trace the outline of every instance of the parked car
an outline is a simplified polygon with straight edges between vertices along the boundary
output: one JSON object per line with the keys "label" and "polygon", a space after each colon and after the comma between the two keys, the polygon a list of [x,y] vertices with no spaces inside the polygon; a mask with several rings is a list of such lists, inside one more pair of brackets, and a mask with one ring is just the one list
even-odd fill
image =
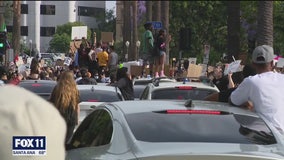
{"label": "parked car", "polygon": [[178,100],[185,99],[201,100],[212,93],[219,92],[218,88],[213,84],[209,83],[195,82],[175,82],[161,83],[157,82],[155,83],[151,83],[147,85],[143,91],[140,97],[140,100],[164,99],[180,99]]}
{"label": "parked car", "polygon": [[157,82],[161,83],[174,82],[178,82],[174,79],[165,77],[161,77],[159,78],[145,78],[135,79],[133,80],[134,88],[134,94],[135,100],[139,100],[140,97],[142,93],[146,87],[149,83],[157,83]]}
{"label": "parked car", "polygon": [[124,99],[119,89],[113,86],[99,85],[77,85],[78,91],[79,89],[80,99],[80,104],[79,102],[80,110],[80,117],[79,122],[80,122],[94,109],[89,106],[96,106],[102,104],[102,103],[119,101],[123,101]]}
{"label": "parked car", "polygon": [[265,119],[251,111],[231,106],[227,103],[202,101],[196,100],[174,100],[170,101],[164,100],[147,100],[143,101],[124,101],[101,104],[95,108],[93,112],[86,117],[75,132],[67,147],[66,160],[84,160],[99,159],[103,160],[118,159],[128,160],[141,159],[153,160],[164,159],[172,159],[179,160],[183,159],[198,160],[269,160],[284,160],[284,154],[283,145],[284,139],[284,135]]}
{"label": "parked car", "polygon": [[53,89],[57,83],[56,81],[48,80],[23,80],[17,85],[20,87],[22,87],[36,94],[46,100],[48,100],[51,94]]}

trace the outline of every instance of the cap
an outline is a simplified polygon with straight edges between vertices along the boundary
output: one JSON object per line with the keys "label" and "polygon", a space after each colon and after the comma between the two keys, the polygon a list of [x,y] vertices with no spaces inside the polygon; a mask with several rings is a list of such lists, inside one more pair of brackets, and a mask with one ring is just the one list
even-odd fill
{"label": "cap", "polygon": [[263,45],[256,47],[253,52],[252,56],[252,60],[254,63],[261,64],[268,63],[272,61],[273,61],[274,57],[274,51],[272,47],[267,45]]}
{"label": "cap", "polygon": [[[12,85],[6,85],[1,87],[0,92],[0,122],[0,151],[1,159],[26,160],[30,159],[49,160],[64,160],[65,156],[65,144],[66,124],[64,120],[61,116],[59,112],[52,104],[33,93],[20,87]],[[13,144],[13,136],[44,136],[46,141],[46,156],[12,156]]]}

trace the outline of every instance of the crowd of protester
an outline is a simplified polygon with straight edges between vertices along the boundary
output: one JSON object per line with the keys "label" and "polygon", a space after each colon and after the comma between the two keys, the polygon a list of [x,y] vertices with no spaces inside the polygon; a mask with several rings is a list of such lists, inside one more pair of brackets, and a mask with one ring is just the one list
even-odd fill
{"label": "crowd of protester", "polygon": [[[27,64],[27,57],[22,57],[23,62],[24,63],[20,65],[27,65],[26,69],[22,69],[20,70],[15,61],[10,63],[8,66],[0,66],[0,70],[1,84],[13,84],[17,85],[21,80],[52,80],[57,81],[63,71],[72,70],[75,76],[74,77],[76,80],[77,84],[96,84],[99,82],[112,83],[116,82],[116,75],[118,67],[118,56],[115,51],[115,47],[111,45],[102,45],[99,41],[95,45],[91,45],[88,41],[83,38],[82,42],[79,47],[74,44],[76,48],[73,58],[71,55],[72,61],[69,65],[56,65],[50,66],[44,65],[44,60],[37,57],[33,58],[29,64]],[[111,78],[105,78],[109,76]]]}

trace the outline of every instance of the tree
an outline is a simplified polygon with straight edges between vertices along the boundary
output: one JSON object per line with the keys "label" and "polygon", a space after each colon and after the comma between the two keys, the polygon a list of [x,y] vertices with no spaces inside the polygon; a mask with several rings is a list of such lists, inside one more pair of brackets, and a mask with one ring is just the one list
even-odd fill
{"label": "tree", "polygon": [[[53,37],[49,43],[50,47],[48,50],[50,51],[48,52],[53,52],[68,53],[70,45],[71,39],[72,27],[75,26],[86,26],[81,22],[68,22],[68,23],[61,25],[57,26],[55,34],[54,33]],[[89,28],[87,31],[87,39],[89,42],[91,35],[91,31]],[[82,37],[78,37],[79,40]]]}
{"label": "tree", "polygon": [[170,47],[171,55],[170,53],[170,58],[174,57],[178,57],[179,49],[179,30],[182,28],[191,28],[191,39],[190,41],[191,45],[191,49],[187,51],[183,52],[183,57],[197,57],[197,63],[200,63],[202,61],[204,45],[206,43],[210,44],[210,59],[209,63],[214,64],[219,61],[222,54],[226,52],[227,44],[227,20],[223,15],[227,15],[226,11],[226,6],[224,1],[170,1],[170,24],[169,29],[172,34],[172,41]]}
{"label": "tree", "polygon": [[153,7],[152,3],[154,2],[150,1],[146,1],[146,21],[152,21],[152,5]]}
{"label": "tree", "polygon": [[70,41],[71,39],[69,35],[65,33],[61,34],[54,34],[52,39],[49,43],[50,46],[49,51],[51,52],[68,53],[70,44]]}
{"label": "tree", "polygon": [[[161,1],[161,7],[164,12],[161,15],[162,25],[163,23],[164,29],[165,29],[167,34],[170,34],[169,27],[169,1]],[[169,64],[169,43],[167,43],[166,46],[166,60],[165,64]]]}
{"label": "tree", "polygon": [[257,45],[265,45],[263,44],[269,45],[273,47],[273,1],[259,1],[258,3],[258,7],[257,24]]}
{"label": "tree", "polygon": [[228,18],[227,22],[228,28],[227,27],[228,33],[228,54],[227,52],[228,57],[228,61],[229,63],[233,61],[233,56],[237,59],[239,58],[240,50],[240,1],[228,1],[227,4],[228,14]]}
{"label": "tree", "polygon": [[131,52],[132,51],[131,53],[134,53],[130,56],[130,60],[136,60],[138,59],[137,48],[136,43],[138,40],[138,36],[137,21],[137,13],[138,9],[137,11],[138,6],[136,5],[138,5],[137,0],[136,0],[132,2],[132,7],[133,11],[132,18],[133,29],[132,42],[130,43],[134,44],[132,46]]}
{"label": "tree", "polygon": [[12,40],[12,44],[14,51],[14,57],[15,55],[20,53],[20,47],[21,49],[20,43],[21,35],[20,30],[21,22],[20,24],[21,20],[21,1],[13,1],[13,29]]}

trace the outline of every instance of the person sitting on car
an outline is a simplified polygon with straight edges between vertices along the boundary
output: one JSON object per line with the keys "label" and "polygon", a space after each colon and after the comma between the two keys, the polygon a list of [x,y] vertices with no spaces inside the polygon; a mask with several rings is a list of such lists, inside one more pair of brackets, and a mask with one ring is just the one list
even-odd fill
{"label": "person sitting on car", "polygon": [[80,70],[81,76],[82,78],[79,80],[77,82],[78,85],[87,84],[92,84],[97,85],[97,81],[93,78],[88,76],[88,70],[87,68],[83,68]]}

